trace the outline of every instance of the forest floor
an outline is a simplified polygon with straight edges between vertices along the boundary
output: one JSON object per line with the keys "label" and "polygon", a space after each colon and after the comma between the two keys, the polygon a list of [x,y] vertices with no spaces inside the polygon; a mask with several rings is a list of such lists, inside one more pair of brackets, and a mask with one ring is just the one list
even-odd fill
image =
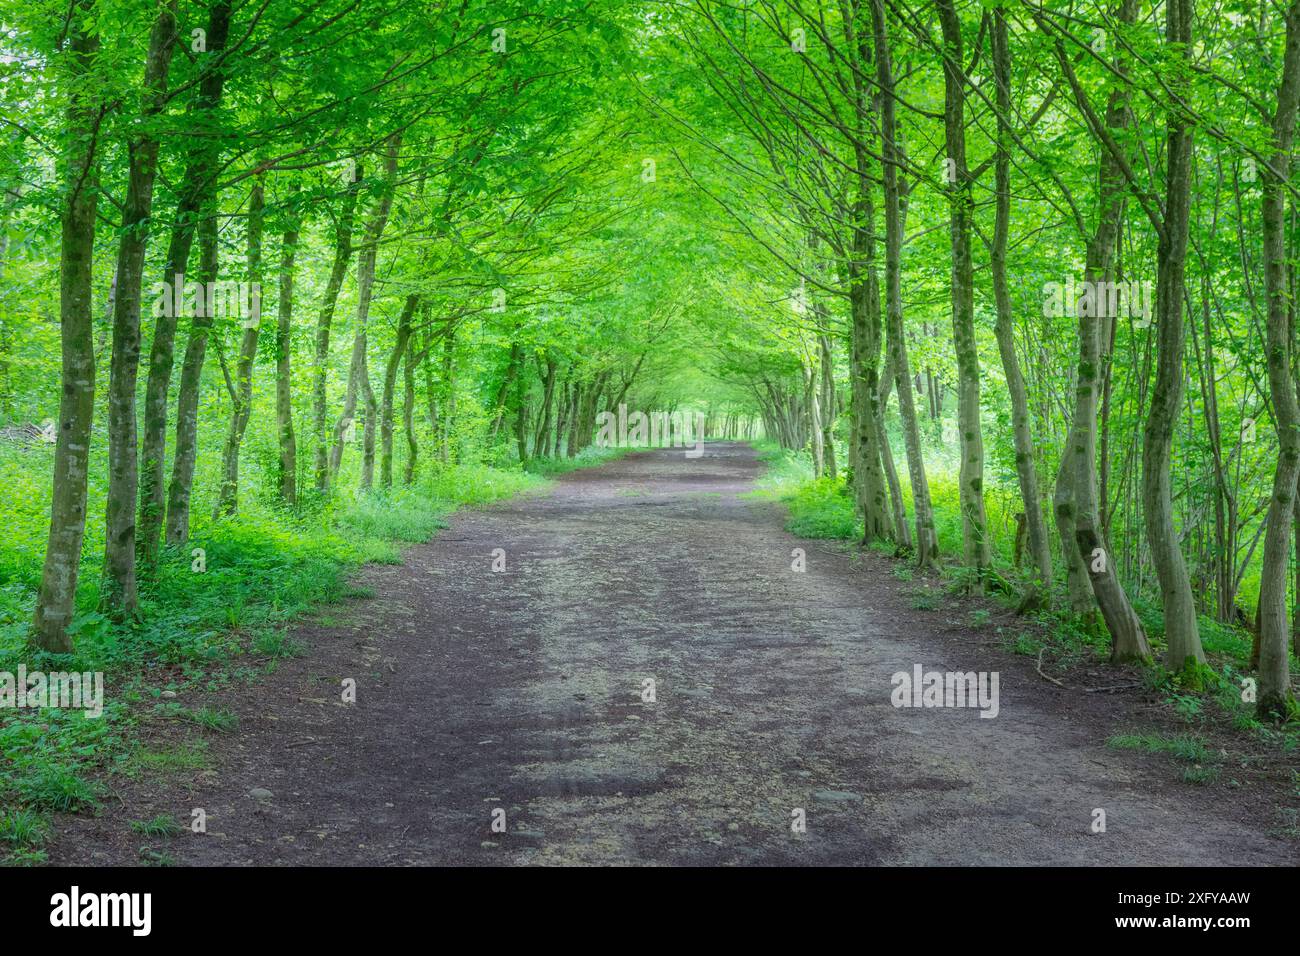
{"label": "forest floor", "polygon": [[[1228,773],[1205,785],[1184,782],[1170,756],[1106,747],[1113,733],[1168,729],[1164,712],[1140,689],[1095,694],[1043,680],[1032,657],[1016,656],[965,617],[963,598],[935,610],[916,609],[887,558],[856,550],[830,550],[786,533],[780,504],[744,497],[763,468],[751,448],[719,442],[692,460],[679,449],[645,452],[561,477],[550,491],[457,513],[432,542],[408,550],[404,564],[367,567],[359,578],[374,596],[323,610],[291,632],[303,653],[244,690],[186,694],[186,704],[234,710],[239,729],[223,734],[177,723],[153,728],[146,742],[157,754],[199,754],[189,769],[111,781],[113,796],[95,816],[60,816],[48,856],[53,864],[173,863],[180,864],[1295,864],[1300,843],[1278,825],[1281,777]],[[993,720],[974,709],[893,707],[891,675],[923,670],[999,672],[999,709]],[[168,815],[186,829],[172,837],[142,835],[130,822]],[[1098,689],[1127,679],[1105,668],[1086,672]],[[207,833],[189,832],[193,810],[204,810]],[[806,571],[792,570],[796,548],[806,550]],[[348,678],[356,681],[356,703],[341,699]],[[1091,832],[1098,808],[1105,811],[1106,831]],[[795,810],[802,810],[807,832],[792,830]],[[645,679],[654,680],[654,702],[642,699]],[[493,571],[494,549],[504,550],[504,570]]]}

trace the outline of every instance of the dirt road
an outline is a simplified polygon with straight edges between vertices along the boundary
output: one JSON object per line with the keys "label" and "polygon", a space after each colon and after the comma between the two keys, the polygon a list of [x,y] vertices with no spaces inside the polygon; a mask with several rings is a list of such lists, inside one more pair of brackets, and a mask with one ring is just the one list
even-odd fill
{"label": "dirt road", "polygon": [[[1062,690],[1039,678],[1028,660],[950,626],[961,610],[918,611],[884,559],[834,553],[785,533],[778,506],[741,497],[762,469],[748,447],[718,443],[694,461],[677,449],[648,452],[562,478],[553,491],[458,515],[432,543],[414,548],[403,565],[370,568],[362,577],[377,595],[294,633],[308,653],[245,692],[216,699],[242,718],[237,734],[209,737],[214,766],[186,783],[141,784],[100,818],[69,821],[50,850],[50,862],[137,862],[141,839],[127,822],[166,812],[187,824],[195,807],[205,810],[208,832],[162,841],[178,864],[457,864],[1246,864],[1296,862],[1296,848],[1247,816],[1233,790],[1184,784],[1166,757],[1109,750],[1103,743],[1137,705],[1131,698]],[[895,708],[891,675],[923,670],[999,672],[998,714],[986,720],[976,708]],[[348,678],[356,681],[356,704],[341,699]],[[793,570],[795,548],[806,551],[806,571]],[[1106,831],[1091,832],[1097,809],[1105,811]]]}

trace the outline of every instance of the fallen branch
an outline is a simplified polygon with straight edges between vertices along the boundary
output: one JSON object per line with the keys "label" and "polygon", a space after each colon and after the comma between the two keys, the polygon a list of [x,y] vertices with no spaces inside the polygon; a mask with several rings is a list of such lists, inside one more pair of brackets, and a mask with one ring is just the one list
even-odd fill
{"label": "fallen branch", "polygon": [[1052,683],[1064,689],[1069,689],[1064,683],[1044,673],[1042,669],[1042,659],[1045,648],[1041,648],[1037,660],[1036,669],[1039,676]]}

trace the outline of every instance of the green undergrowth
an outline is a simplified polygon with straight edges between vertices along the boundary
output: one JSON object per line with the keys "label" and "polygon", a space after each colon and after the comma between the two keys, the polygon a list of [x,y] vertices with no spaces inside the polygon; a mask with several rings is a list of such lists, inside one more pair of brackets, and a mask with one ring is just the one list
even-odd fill
{"label": "green undergrowth", "polygon": [[527,473],[549,478],[564,474],[579,469],[597,465],[620,458],[634,450],[629,448],[614,448],[590,446],[571,458],[562,456],[530,459],[523,467]]}
{"label": "green undergrowth", "polygon": [[[92,810],[102,803],[101,772],[158,773],[201,766],[206,759],[205,735],[233,732],[235,716],[223,711],[187,709],[179,703],[187,689],[213,690],[272,671],[278,659],[302,652],[287,635],[289,625],[309,610],[365,595],[347,583],[354,570],[368,562],[399,563],[403,546],[431,538],[456,508],[495,501],[546,486],[545,476],[601,463],[621,453],[606,449],[555,462],[533,462],[526,469],[468,465],[427,465],[417,484],[360,496],[303,494],[296,510],[278,507],[250,493],[238,517],[214,521],[196,507],[191,541],[183,548],[164,550],[156,573],[140,581],[141,620],[133,625],[113,624],[96,611],[102,559],[102,517],[90,515],[73,630],[75,654],[58,656],[34,651],[27,643],[48,519],[48,456],[0,448],[0,477],[18,490],[0,548],[0,670],[103,672],[104,711],[101,719],[88,719],[81,711],[0,709],[0,861],[16,864],[43,862],[42,844],[54,813]],[[138,743],[143,725],[154,720],[182,720],[197,736],[176,752],[151,752]],[[101,492],[92,474],[91,501]]]}
{"label": "green undergrowth", "polygon": [[813,471],[807,455],[793,453],[769,442],[760,441],[753,443],[767,469],[756,483],[755,490],[744,496],[754,499],[779,501],[788,508],[787,530],[801,537],[813,539],[833,539],[856,540],[862,538],[863,526],[845,482],[841,479],[813,479]]}
{"label": "green undergrowth", "polygon": [[[1198,624],[1208,664],[1171,672],[1160,663],[1165,648],[1163,618],[1158,596],[1138,592],[1132,600],[1153,649],[1153,660],[1137,665],[1136,674],[1116,669],[1116,683],[1131,681],[1160,696],[1174,717],[1191,726],[1213,721],[1223,722],[1287,753],[1300,752],[1300,712],[1282,728],[1265,726],[1254,719],[1254,702],[1242,698],[1249,685],[1252,635],[1244,630],[1201,616]],[[753,442],[766,469],[748,498],[781,502],[787,509],[786,530],[803,538],[858,541],[864,533],[845,477],[814,479],[809,454],[788,451],[769,441]],[[1062,607],[1059,593],[1053,607],[1026,612],[1013,626],[996,625],[986,608],[969,613],[971,626],[993,628],[1009,650],[1020,655],[1043,658],[1056,668],[1107,663],[1111,644],[1103,627],[1091,627]],[[929,476],[942,562],[937,586],[919,585],[908,591],[910,606],[917,611],[934,611],[943,607],[943,595],[967,594],[979,589],[968,568],[960,566],[961,526],[956,477],[938,473]],[[1017,497],[1004,489],[985,494],[994,569],[1012,586],[1004,593],[990,593],[989,599],[1007,611],[1018,609],[1026,587],[1012,565]],[[894,568],[895,577],[910,583],[918,573],[908,559],[900,558]],[[872,546],[884,556],[894,557],[894,546],[882,542]],[[911,514],[910,488],[904,482],[903,499]],[[1300,673],[1300,661],[1292,657],[1292,673]]]}

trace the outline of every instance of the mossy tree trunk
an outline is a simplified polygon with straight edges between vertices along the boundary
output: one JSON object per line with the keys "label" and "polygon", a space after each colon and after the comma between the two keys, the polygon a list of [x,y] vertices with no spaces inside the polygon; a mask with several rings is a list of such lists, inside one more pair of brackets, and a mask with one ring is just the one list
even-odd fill
{"label": "mossy tree trunk", "polygon": [[92,318],[92,281],[94,237],[99,181],[96,152],[100,108],[91,85],[83,79],[92,70],[99,48],[98,36],[86,30],[95,5],[89,0],[82,0],[70,10],[66,51],[67,74],[74,85],[66,115],[67,149],[63,162],[64,198],[61,212],[60,277],[61,391],[54,461],[50,528],[33,624],[33,641],[40,649],[64,654],[73,651],[68,628],[73,616],[86,516],[87,475],[94,406],[95,369]]}
{"label": "mossy tree trunk", "polygon": [[128,181],[116,267],[117,285],[113,311],[113,332],[108,393],[108,487],[105,516],[105,554],[100,599],[101,610],[111,619],[121,621],[135,618],[139,611],[136,577],[136,510],[139,476],[136,396],[140,355],[142,283],[159,149],[158,133],[149,127],[164,107],[169,69],[177,38],[175,0],[162,6],[151,32],[144,75],[143,133],[128,141]]}
{"label": "mossy tree trunk", "polygon": [[991,563],[983,493],[983,450],[980,411],[979,359],[976,344],[974,318],[974,284],[971,235],[974,210],[970,173],[967,167],[965,136],[965,82],[961,23],[952,0],[935,0],[944,42],[945,137],[950,217],[951,273],[951,306],[958,380],[958,421],[960,454],[959,487],[964,562],[982,575]]}
{"label": "mossy tree trunk", "polygon": [[912,381],[905,338],[901,292],[901,259],[903,235],[903,210],[899,171],[903,158],[899,144],[891,61],[884,0],[871,0],[878,86],[881,92],[881,162],[885,211],[885,257],[886,329],[889,360],[895,375],[913,498],[917,564],[931,566],[938,560],[938,543],[915,406],[911,389]]}
{"label": "mossy tree trunk", "polygon": [[[155,566],[165,520],[167,494],[165,471],[168,402],[175,361],[175,342],[180,310],[173,309],[155,317],[145,392],[140,454],[139,499],[136,541],[139,563],[147,572]],[[198,136],[188,139],[185,167],[177,192],[178,198],[162,278],[180,298],[176,285],[183,285],[189,271],[188,264],[201,210],[210,203],[216,175],[219,146],[211,137]],[[230,0],[217,0],[209,7],[206,35],[207,52],[199,54],[198,92],[191,116],[202,124],[222,100],[226,72],[221,68],[231,20]]]}
{"label": "mossy tree trunk", "polygon": [[1294,332],[1292,327],[1287,250],[1286,196],[1292,165],[1292,145],[1300,98],[1300,0],[1293,0],[1286,13],[1286,42],[1269,162],[1263,173],[1263,221],[1267,314],[1266,340],[1269,387],[1280,446],[1267,517],[1257,625],[1259,645],[1259,689],[1257,708],[1260,719],[1285,720],[1291,700],[1286,609],[1287,570],[1300,466],[1300,412],[1293,369]]}

